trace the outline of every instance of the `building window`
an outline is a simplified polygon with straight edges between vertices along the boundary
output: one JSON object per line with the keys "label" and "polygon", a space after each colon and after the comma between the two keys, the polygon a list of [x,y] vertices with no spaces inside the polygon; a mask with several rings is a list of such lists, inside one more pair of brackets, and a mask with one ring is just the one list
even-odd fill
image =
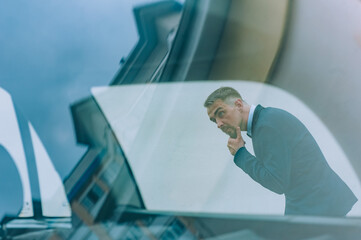
{"label": "building window", "polygon": [[82,201],[82,204],[89,212],[103,195],[104,193],[104,192],[100,186],[96,184],[93,185],[93,186],[87,194]]}
{"label": "building window", "polygon": [[100,178],[103,182],[104,182],[109,186],[111,186],[116,178],[120,171],[120,166],[118,162],[114,161],[113,161],[107,165],[105,170],[103,172]]}

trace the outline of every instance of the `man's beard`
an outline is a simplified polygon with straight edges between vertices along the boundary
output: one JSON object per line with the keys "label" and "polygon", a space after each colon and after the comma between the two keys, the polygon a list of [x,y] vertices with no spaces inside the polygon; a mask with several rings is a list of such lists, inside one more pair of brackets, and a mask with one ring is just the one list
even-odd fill
{"label": "man's beard", "polygon": [[236,128],[235,128],[231,126],[226,126],[228,127],[221,127],[221,130],[232,138],[235,138],[233,139],[237,138],[237,135]]}

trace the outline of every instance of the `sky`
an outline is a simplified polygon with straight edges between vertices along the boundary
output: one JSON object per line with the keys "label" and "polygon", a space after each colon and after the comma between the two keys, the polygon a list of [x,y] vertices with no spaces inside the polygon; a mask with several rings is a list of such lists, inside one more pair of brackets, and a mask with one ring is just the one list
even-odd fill
{"label": "sky", "polygon": [[70,105],[90,95],[90,87],[108,85],[119,69],[119,62],[122,57],[126,57],[135,45],[138,39],[132,10],[134,6],[157,1],[151,0],[82,0],[75,1],[65,0],[60,1],[50,0],[5,0],[0,2],[0,87],[9,92],[17,106],[33,125],[62,179],[67,176],[86,151],[86,146],[81,146],[76,143],[70,110]]}

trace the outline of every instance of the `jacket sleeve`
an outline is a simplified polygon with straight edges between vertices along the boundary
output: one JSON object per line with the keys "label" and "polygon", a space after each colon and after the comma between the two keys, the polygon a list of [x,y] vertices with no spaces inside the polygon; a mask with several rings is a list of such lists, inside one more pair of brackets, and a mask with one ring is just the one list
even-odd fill
{"label": "jacket sleeve", "polygon": [[289,151],[289,143],[279,134],[277,130],[270,127],[268,128],[261,129],[257,137],[260,140],[257,143],[257,157],[256,157],[249,153],[245,147],[240,148],[235,155],[234,160],[235,164],[239,167],[254,180],[266,188],[276,193],[281,194],[285,193],[290,183],[291,161]]}

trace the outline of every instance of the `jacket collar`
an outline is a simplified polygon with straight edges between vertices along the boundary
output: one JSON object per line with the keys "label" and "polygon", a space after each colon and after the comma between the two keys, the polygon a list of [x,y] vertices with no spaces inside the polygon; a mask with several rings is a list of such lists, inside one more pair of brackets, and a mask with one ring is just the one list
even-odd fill
{"label": "jacket collar", "polygon": [[252,124],[252,133],[254,132],[254,128],[257,121],[259,117],[260,113],[264,108],[264,107],[259,104],[259,105],[256,106],[253,117]]}

